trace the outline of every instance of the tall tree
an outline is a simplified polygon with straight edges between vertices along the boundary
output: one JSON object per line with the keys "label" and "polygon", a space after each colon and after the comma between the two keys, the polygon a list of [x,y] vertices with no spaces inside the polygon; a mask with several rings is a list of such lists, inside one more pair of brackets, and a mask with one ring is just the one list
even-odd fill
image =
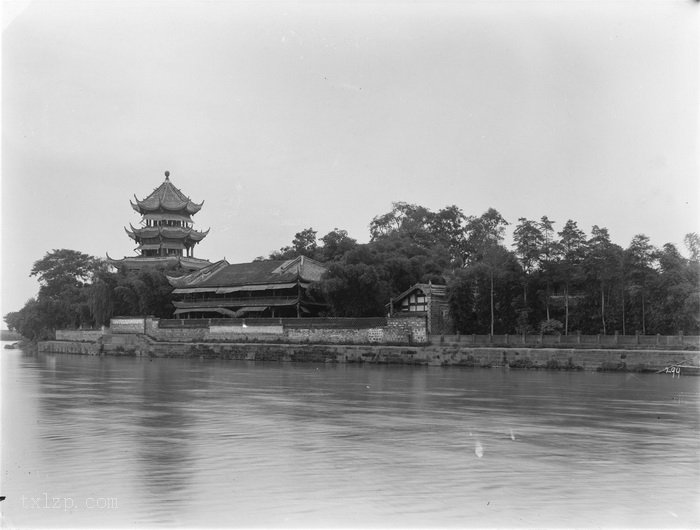
{"label": "tall tree", "polygon": [[640,304],[638,310],[639,318],[638,322],[641,326],[642,333],[646,334],[647,328],[646,309],[649,286],[657,273],[653,267],[656,260],[657,250],[651,245],[650,240],[645,234],[637,234],[633,238],[629,246],[625,252],[625,261],[627,266],[630,283],[628,287],[631,298],[637,298]]}
{"label": "tall tree", "polygon": [[468,262],[474,263],[483,259],[485,253],[494,245],[500,244],[504,237],[506,227],[509,223],[505,220],[497,210],[489,208],[485,213],[478,217],[472,216],[468,217],[465,226],[466,235],[465,248]]}
{"label": "tall tree", "polygon": [[[315,259],[317,248],[316,231],[309,227],[295,234],[293,239],[291,245],[283,247],[276,251],[271,252],[268,259],[275,260],[284,260],[293,259],[301,255]],[[262,259],[258,257],[258,262]]]}
{"label": "tall tree", "polygon": [[381,277],[376,268],[364,263],[351,264],[335,262],[330,264],[328,271],[322,280],[313,286],[311,291],[313,295],[322,297],[330,304],[330,315],[338,317],[352,317],[381,316],[385,314],[384,306],[389,300],[389,283]]}
{"label": "tall tree", "polygon": [[527,293],[532,274],[539,267],[544,239],[539,223],[520,217],[513,234],[515,253],[519,260],[523,270],[522,281],[522,302],[520,327],[527,329],[529,322],[529,316],[531,309],[528,304],[528,300]]}
{"label": "tall tree", "polygon": [[112,273],[103,272],[97,275],[94,282],[89,287],[87,296],[89,309],[97,326],[108,325],[111,318],[114,314],[114,289],[117,283]]}
{"label": "tall tree", "polygon": [[584,262],[584,267],[590,282],[597,285],[599,292],[599,315],[602,333],[607,333],[612,315],[609,315],[608,307],[613,290],[613,285],[620,277],[623,253],[621,247],[612,243],[607,228],[601,228],[594,224],[591,233],[591,237],[587,243],[589,251]]}
{"label": "tall tree", "polygon": [[486,252],[485,259],[455,272],[448,283],[448,299],[453,320],[457,329],[464,333],[508,333],[516,328],[518,321],[517,307],[513,303],[521,287],[519,280],[522,270],[513,253],[501,246],[493,245]]}
{"label": "tall tree", "polygon": [[557,249],[559,256],[557,269],[558,275],[563,284],[565,312],[564,334],[568,336],[569,326],[570,302],[570,292],[573,283],[582,276],[581,266],[586,250],[587,243],[585,233],[579,229],[576,222],[572,220],[567,220],[562,230],[558,232],[559,242]]}
{"label": "tall tree", "polygon": [[649,313],[655,332],[666,334],[675,334],[681,331],[697,333],[700,326],[700,276],[696,262],[684,258],[673,244],[667,243],[657,252],[658,264],[658,273],[653,279],[649,289],[650,306]]}
{"label": "tall tree", "polygon": [[554,242],[554,230],[553,226],[555,222],[550,220],[547,216],[542,216],[540,222],[540,229],[543,237],[542,252],[542,259],[547,262],[550,258],[553,250]]}
{"label": "tall tree", "polygon": [[358,241],[348,236],[348,231],[334,228],[334,230],[328,233],[320,239],[322,243],[320,251],[320,260],[326,262],[340,260],[346,253],[356,247]]}
{"label": "tall tree", "polygon": [[54,250],[49,252],[42,258],[34,262],[33,266],[30,272],[30,276],[36,276],[40,284],[40,295],[52,297],[60,295],[68,290],[82,287],[90,282],[95,273],[106,268],[106,264],[102,260],[75,250],[65,249]]}
{"label": "tall tree", "polygon": [[502,277],[501,268],[506,257],[510,255],[506,249],[502,247],[501,242],[504,237],[505,227],[509,224],[496,209],[489,208],[485,213],[478,217],[471,216],[467,218],[465,229],[467,234],[465,246],[469,266],[485,270],[488,277],[490,320],[490,333],[494,334],[495,324],[495,292],[497,280]]}
{"label": "tall tree", "polygon": [[433,214],[426,208],[418,205],[401,202],[394,202],[392,205],[392,210],[383,215],[375,216],[370,223],[370,240],[374,241],[379,238],[399,231],[410,238],[415,240],[420,241],[429,233],[429,225]]}
{"label": "tall tree", "polygon": [[309,257],[313,256],[317,248],[316,231],[309,227],[295,234],[292,244],[293,249],[297,255],[303,255]]}
{"label": "tall tree", "polygon": [[434,212],[422,206],[397,201],[390,212],[374,217],[370,225],[370,241],[373,243],[385,238],[397,237],[406,239],[423,248],[427,249],[442,247],[450,254],[452,262],[452,268],[457,268],[463,266],[465,258],[465,228],[464,224],[467,218],[457,206],[453,205]]}
{"label": "tall tree", "polygon": [[453,267],[458,268],[464,266],[466,259],[466,238],[465,223],[467,219],[461,209],[454,205],[450,205],[440,210],[431,216],[429,223],[429,228],[434,238],[434,243],[445,247],[449,253],[451,257]]}
{"label": "tall tree", "polygon": [[684,235],[684,243],[690,254],[690,258],[692,261],[699,262],[700,260],[700,236],[697,232],[692,232]]}
{"label": "tall tree", "polygon": [[515,252],[526,274],[531,274],[538,265],[540,260],[545,239],[538,223],[522,217],[518,219],[518,224],[515,228],[513,234]]}
{"label": "tall tree", "polygon": [[550,311],[551,289],[552,280],[554,271],[552,261],[553,257],[556,253],[557,244],[553,237],[554,231],[553,227],[554,223],[547,216],[543,216],[540,221],[540,228],[543,238],[540,256],[540,268],[545,281],[545,287],[544,296],[547,322],[551,320]]}

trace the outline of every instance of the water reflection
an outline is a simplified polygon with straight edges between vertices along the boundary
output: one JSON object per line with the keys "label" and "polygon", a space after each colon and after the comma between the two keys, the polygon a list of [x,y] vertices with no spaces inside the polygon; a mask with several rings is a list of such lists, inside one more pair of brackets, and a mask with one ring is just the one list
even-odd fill
{"label": "water reflection", "polygon": [[164,363],[145,361],[140,365],[140,376],[133,380],[134,388],[124,396],[131,402],[125,408],[132,412],[127,425],[134,443],[134,466],[138,471],[136,486],[137,495],[152,499],[145,514],[161,523],[176,523],[178,519],[172,516],[181,509],[186,509],[187,499],[186,491],[190,488],[196,461],[190,445],[196,419],[189,409],[190,391],[200,390],[206,383],[196,377],[190,381],[171,377],[171,369]]}
{"label": "water reflection", "polygon": [[[698,526],[700,489],[699,379],[647,375],[541,372],[422,367],[287,364],[161,359],[95,358],[65,355],[28,356],[13,352],[3,354],[3,486],[10,495],[2,507],[6,516],[22,526],[285,526],[478,526]],[[58,511],[27,509],[17,500],[45,492],[81,500],[101,496],[119,499],[119,509]]]}

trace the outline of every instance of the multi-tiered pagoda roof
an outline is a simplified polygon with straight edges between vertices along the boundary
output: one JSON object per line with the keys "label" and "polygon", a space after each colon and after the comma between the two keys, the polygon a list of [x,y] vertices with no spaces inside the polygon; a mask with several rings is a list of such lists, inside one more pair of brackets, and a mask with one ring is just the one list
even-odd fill
{"label": "multi-tiered pagoda roof", "polygon": [[169,172],[165,172],[166,177],[165,181],[143,200],[140,200],[134,195],[136,203],[131,202],[132,209],[145,216],[153,216],[173,214],[188,216],[193,215],[200,211],[203,202],[198,204],[193,202],[190,198],[186,196],[177,188],[172,183],[169,179]]}
{"label": "multi-tiered pagoda roof", "polygon": [[140,255],[122,260],[109,260],[114,265],[126,265],[130,268],[140,268],[147,265],[167,266],[178,263],[185,268],[195,270],[211,264],[206,260],[194,259],[194,246],[205,238],[209,231],[202,232],[194,229],[192,216],[202,209],[203,202],[195,203],[172,183],[169,178],[169,172],[165,171],[165,181],[142,200],[134,196],[136,202],[131,202],[132,208],[142,216],[141,226],[125,228],[127,235],[137,243],[136,251]]}

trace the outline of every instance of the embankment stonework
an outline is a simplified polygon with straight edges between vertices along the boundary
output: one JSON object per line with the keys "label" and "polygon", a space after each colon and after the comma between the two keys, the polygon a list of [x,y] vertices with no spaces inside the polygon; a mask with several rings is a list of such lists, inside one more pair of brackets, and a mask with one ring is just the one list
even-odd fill
{"label": "embankment stonework", "polygon": [[65,353],[91,355],[96,355],[101,353],[101,345],[96,342],[54,340],[52,341],[43,341],[38,343],[38,352]]}
{"label": "embankment stonework", "polygon": [[538,369],[639,371],[658,371],[676,363],[700,368],[700,350],[684,351],[682,340],[678,349],[638,345],[613,349],[591,345],[574,347],[543,347],[482,345],[446,340],[442,336],[439,342],[429,343],[425,316],[402,315],[376,319],[251,319],[235,321],[193,320],[161,320],[151,317],[124,317],[112,318],[109,329],[57,331],[56,340],[38,343],[38,351],[92,355],[119,355],[160,357],[205,358],[283,362],[378,363],[448,366],[531,368]]}
{"label": "embankment stonework", "polygon": [[503,367],[533,369],[635,371],[657,371],[674,364],[700,365],[700,351],[578,349],[459,347],[451,345],[409,346],[365,345],[250,343],[200,342],[176,342],[156,341],[144,335],[105,336],[105,342],[93,343],[62,341],[48,341],[39,343],[39,351],[96,355],[100,354],[138,356],[161,358],[193,358],[283,362],[365,363],[481,367]]}
{"label": "embankment stonework", "polygon": [[98,341],[104,334],[104,330],[56,330],[56,341],[94,342]]}

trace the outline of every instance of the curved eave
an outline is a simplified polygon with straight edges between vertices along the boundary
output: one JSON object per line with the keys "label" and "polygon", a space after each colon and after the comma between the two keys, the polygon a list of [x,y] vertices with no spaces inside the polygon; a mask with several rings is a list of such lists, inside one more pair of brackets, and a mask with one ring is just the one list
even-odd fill
{"label": "curved eave", "polygon": [[198,209],[192,210],[189,202],[184,202],[166,205],[162,204],[161,201],[137,201],[137,211],[142,214],[154,212],[172,212],[174,213],[181,212],[192,215],[193,214],[200,210]]}
{"label": "curved eave", "polygon": [[[168,277],[168,280],[173,287],[187,287],[199,283],[217,273],[224,268],[230,265],[224,258],[214,263],[207,262],[206,266],[200,268],[192,273],[177,277]],[[183,256],[182,260],[189,262],[195,258],[184,258]]]}
{"label": "curved eave", "polygon": [[158,227],[159,233],[162,237],[166,238],[175,239],[184,239],[191,238],[194,231],[192,228],[180,227],[174,227],[162,226]]}
{"label": "curved eave", "polygon": [[142,214],[161,212],[171,212],[175,213],[182,212],[191,215],[193,215],[200,211],[205,201],[198,204],[188,199],[183,200],[178,202],[170,201],[166,204],[158,197],[150,197],[140,201],[135,195],[136,204],[130,201],[133,209]]}
{"label": "curved eave", "polygon": [[210,230],[210,228],[205,231],[206,232],[200,232],[195,230],[191,230],[190,237],[193,241],[198,242],[204,239],[208,234]]}
{"label": "curved eave", "polygon": [[114,266],[118,266],[122,264],[137,263],[158,263],[166,261],[177,261],[177,256],[155,256],[151,257],[137,256],[126,256],[122,258],[118,259],[112,258],[107,253],[106,255],[107,259],[105,260],[109,263]]}
{"label": "curved eave", "polygon": [[130,225],[132,230],[130,230],[125,227],[124,228],[125,231],[130,238],[137,242],[138,242],[136,232],[135,234],[136,230],[134,227]]}
{"label": "curved eave", "polygon": [[178,282],[179,279],[180,281],[181,276],[174,276],[166,274],[165,275],[166,280],[170,283],[171,286],[175,286]]}
{"label": "curved eave", "polygon": [[187,204],[187,212],[192,215],[193,215],[200,211],[204,203],[204,201],[198,204],[194,203],[190,199]]}
{"label": "curved eave", "polygon": [[158,227],[154,227],[136,228],[130,225],[132,233],[133,233],[134,237],[142,238],[157,237],[160,233]]}
{"label": "curved eave", "polygon": [[131,226],[131,232],[126,229],[128,235],[134,239],[139,238],[144,238],[163,237],[163,238],[180,240],[182,239],[194,242],[198,242],[204,239],[208,234],[210,229],[204,232],[197,231],[191,228],[179,227],[169,227],[165,226],[137,228]]}

